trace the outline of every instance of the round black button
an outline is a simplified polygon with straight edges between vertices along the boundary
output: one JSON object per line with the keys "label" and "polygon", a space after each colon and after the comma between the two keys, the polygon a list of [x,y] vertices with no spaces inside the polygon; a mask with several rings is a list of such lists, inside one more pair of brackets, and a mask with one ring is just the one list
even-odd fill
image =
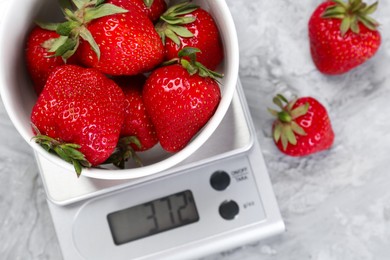
{"label": "round black button", "polygon": [[216,190],[221,191],[226,189],[230,184],[230,178],[229,174],[224,171],[216,171],[211,175],[210,182],[211,186]]}
{"label": "round black button", "polygon": [[220,205],[219,210],[221,217],[227,220],[231,220],[235,218],[238,215],[239,211],[239,207],[237,203],[235,201],[231,200],[229,201],[225,201]]}

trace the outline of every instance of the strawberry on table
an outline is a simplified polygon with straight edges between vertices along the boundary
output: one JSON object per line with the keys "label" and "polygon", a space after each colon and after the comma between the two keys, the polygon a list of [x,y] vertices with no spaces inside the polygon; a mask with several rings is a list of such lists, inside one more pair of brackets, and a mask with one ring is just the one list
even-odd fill
{"label": "strawberry on table", "polygon": [[77,10],[72,10],[69,8],[64,8],[67,21],[61,23],[47,24],[46,29],[54,30],[62,36],[60,39],[56,40],[54,44],[57,48],[53,48],[57,56],[68,58],[78,51],[79,60],[84,66],[95,68],[106,74],[113,75],[136,75],[150,70],[162,62],[164,58],[164,48],[161,40],[149,18],[135,6],[130,6],[126,9],[121,8],[112,4],[94,0],[72,0]]}
{"label": "strawberry on table", "polygon": [[96,166],[104,162],[114,150],[118,141],[124,118],[124,95],[122,90],[111,80],[94,68],[84,68],[73,65],[64,65],[56,68],[49,77],[43,90],[32,110],[31,120],[35,134],[35,141],[39,143],[47,150],[56,153],[63,159],[73,164],[78,175],[81,173],[82,166],[87,167]]}
{"label": "strawberry on table", "polygon": [[280,94],[275,97],[273,101],[281,110],[277,111],[272,109],[268,109],[270,113],[276,117],[273,126],[273,138],[275,143],[279,150],[288,155],[293,156],[304,156],[328,149],[332,146],[334,139],[334,134],[328,114],[324,106],[315,99],[311,97],[302,97],[289,101]]}
{"label": "strawberry on table", "polygon": [[[209,70],[195,60],[195,57],[199,50],[194,48],[185,48],[179,52],[180,64],[174,64],[161,67],[153,71],[147,80],[143,90],[143,98],[146,109],[156,129],[158,138],[163,149],[170,152],[177,152],[184,148],[192,138],[208,121],[214,113],[221,99],[221,94],[216,78],[223,76]],[[185,58],[181,58],[187,55],[191,57],[189,62]]]}
{"label": "strawberry on table", "polygon": [[[49,75],[54,68],[65,64],[65,61],[60,57],[53,57],[54,53],[49,51],[52,46],[53,40],[60,37],[56,32],[40,28],[39,26],[35,26],[28,35],[27,40],[25,51],[25,56],[27,69],[32,81],[34,89],[37,94],[40,94],[44,86]],[[72,58],[68,63],[75,63]]]}
{"label": "strawberry on table", "polygon": [[147,15],[152,22],[157,21],[162,13],[166,10],[167,6],[166,2],[163,0],[109,0],[105,3],[110,3],[123,8],[126,9],[133,5],[139,8],[139,10]]}
{"label": "strawberry on table", "polygon": [[156,29],[165,45],[165,55],[167,60],[169,60],[177,57],[179,51],[185,47],[192,47],[197,48],[201,51],[197,55],[197,61],[201,63],[210,70],[215,70],[221,62],[223,58],[223,48],[219,31],[217,26],[212,16],[205,10],[189,2],[184,2],[171,7],[160,17],[160,21],[156,25]]}
{"label": "strawberry on table", "polygon": [[331,75],[335,75],[345,73],[354,68],[360,65],[373,56],[377,51],[381,43],[381,36],[377,29],[379,23],[369,16],[376,10],[378,3],[376,2],[371,5],[367,5],[360,0],[349,0],[347,3],[342,0],[333,0],[331,1],[326,1],[319,5],[313,13],[308,24],[311,54],[313,61],[320,72]]}

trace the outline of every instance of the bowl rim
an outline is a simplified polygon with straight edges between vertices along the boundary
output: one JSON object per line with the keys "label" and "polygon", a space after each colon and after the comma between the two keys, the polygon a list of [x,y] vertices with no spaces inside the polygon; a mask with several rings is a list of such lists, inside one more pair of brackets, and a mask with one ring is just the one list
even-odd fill
{"label": "bowl rim", "polygon": [[[195,137],[180,151],[170,155],[167,159],[137,168],[112,170],[103,168],[83,168],[81,175],[87,177],[98,179],[117,180],[139,178],[162,172],[176,165],[186,159],[206,142],[219,125],[230,106],[235,91],[238,78],[239,62],[239,50],[236,30],[232,16],[225,0],[213,0],[208,3],[214,12],[218,12],[218,17],[223,17],[223,23],[217,23],[223,39],[225,39],[224,43],[225,61],[225,71],[230,73],[225,73],[224,78],[224,86],[220,103],[216,111],[212,117]],[[0,59],[0,93],[4,106],[9,117],[19,133],[38,154],[43,156],[54,164],[74,172],[73,165],[64,161],[58,157],[49,153],[36,143],[31,141],[32,133],[28,133],[18,116],[11,108],[15,105],[10,93],[5,86],[7,82],[5,73],[1,73],[6,65],[4,60]],[[5,41],[1,35],[5,35],[7,24],[15,17],[11,13],[12,5],[17,5],[17,2],[9,1],[7,8],[4,12],[4,15],[0,24],[0,45],[1,47]],[[5,51],[4,48],[0,48],[0,52]]]}

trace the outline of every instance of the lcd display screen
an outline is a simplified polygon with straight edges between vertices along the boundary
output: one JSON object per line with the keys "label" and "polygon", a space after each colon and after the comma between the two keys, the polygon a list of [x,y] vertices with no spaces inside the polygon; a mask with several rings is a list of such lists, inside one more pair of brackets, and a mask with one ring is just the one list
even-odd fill
{"label": "lcd display screen", "polygon": [[182,192],[177,193],[151,201],[111,213],[107,215],[108,222],[115,245],[120,245],[132,241],[176,228],[196,222],[199,220],[199,216],[191,190],[187,190]]}

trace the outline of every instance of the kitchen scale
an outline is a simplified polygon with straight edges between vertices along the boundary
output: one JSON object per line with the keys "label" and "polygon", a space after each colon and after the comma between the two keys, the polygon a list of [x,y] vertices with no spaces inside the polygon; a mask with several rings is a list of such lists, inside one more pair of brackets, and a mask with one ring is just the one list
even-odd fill
{"label": "kitchen scale", "polygon": [[232,248],[281,233],[285,229],[274,194],[249,111],[240,82],[238,82],[236,91],[229,109],[222,122],[207,142],[189,158],[172,168],[148,177],[126,180],[103,180],[84,177],[77,178],[74,173],[56,166],[40,155],[36,154],[41,175],[47,195],[49,207],[64,259],[68,260],[89,259],[93,260],[148,259],[193,259]]}

